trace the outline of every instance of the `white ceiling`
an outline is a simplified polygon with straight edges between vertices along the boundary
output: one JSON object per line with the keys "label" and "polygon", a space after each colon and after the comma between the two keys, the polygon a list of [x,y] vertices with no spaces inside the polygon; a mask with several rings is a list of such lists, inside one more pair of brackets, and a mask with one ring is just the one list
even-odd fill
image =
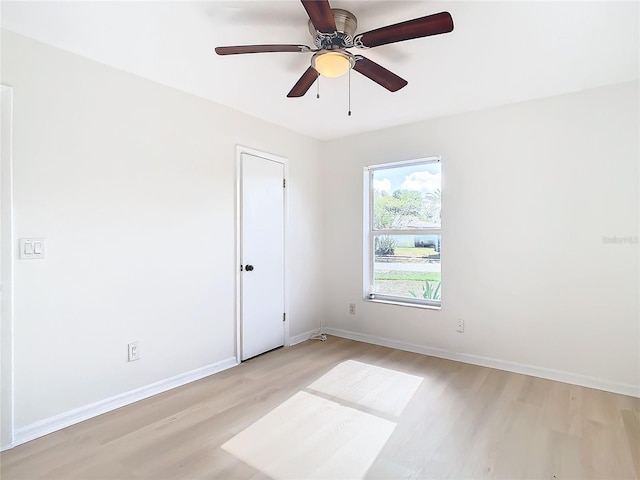
{"label": "white ceiling", "polygon": [[318,139],[329,139],[425,119],[575,91],[639,78],[640,5],[639,1],[500,1],[397,1],[331,0],[331,7],[348,9],[358,17],[357,33],[442,11],[450,11],[456,25],[452,33],[363,50],[353,49],[407,79],[409,85],[393,94],[354,71],[351,77],[351,118],[348,114],[348,77],[320,80],[321,99],[316,99],[315,84],[303,98],[287,99],[286,95],[309,65],[311,54],[286,53],[216,56],[214,46],[246,44],[287,43],[312,45],[305,11],[298,0],[264,1],[132,1],[2,1],[1,21],[4,28],[135,74],[214,101]]}

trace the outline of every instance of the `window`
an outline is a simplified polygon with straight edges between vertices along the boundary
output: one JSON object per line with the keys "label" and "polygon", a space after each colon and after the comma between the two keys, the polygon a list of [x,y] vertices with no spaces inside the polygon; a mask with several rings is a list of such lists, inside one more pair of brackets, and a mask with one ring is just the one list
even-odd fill
{"label": "window", "polygon": [[441,170],[440,159],[436,157],[407,162],[373,166],[365,169],[365,190],[368,194],[365,200],[365,266],[364,285],[366,298],[396,303],[422,305],[437,307],[441,305]]}

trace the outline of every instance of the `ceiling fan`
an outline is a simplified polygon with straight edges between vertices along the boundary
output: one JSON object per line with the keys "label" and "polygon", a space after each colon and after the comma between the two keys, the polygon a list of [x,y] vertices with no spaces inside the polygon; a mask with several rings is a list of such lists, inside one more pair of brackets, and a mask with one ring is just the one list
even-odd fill
{"label": "ceiling fan", "polygon": [[360,73],[393,93],[407,85],[407,81],[378,64],[361,55],[354,55],[346,50],[353,47],[365,49],[402,41],[450,32],[453,30],[453,19],[447,11],[383,27],[353,36],[357,27],[357,19],[351,12],[341,9],[332,9],[328,0],[300,0],[309,16],[309,29],[316,49],[305,45],[281,44],[226,46],[216,47],[215,52],[219,55],[229,55],[255,53],[282,52],[313,53],[311,64],[286,97],[302,97],[317,79],[319,75],[333,78],[341,76],[351,69]]}

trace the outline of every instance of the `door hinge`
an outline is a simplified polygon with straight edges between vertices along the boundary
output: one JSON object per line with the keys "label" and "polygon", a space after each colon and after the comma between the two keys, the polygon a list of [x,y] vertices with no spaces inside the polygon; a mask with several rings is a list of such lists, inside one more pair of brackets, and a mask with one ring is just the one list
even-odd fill
{"label": "door hinge", "polygon": [[286,313],[283,313],[283,322],[286,322]]}
{"label": "door hinge", "polygon": [[286,188],[286,179],[283,178],[283,188]]}

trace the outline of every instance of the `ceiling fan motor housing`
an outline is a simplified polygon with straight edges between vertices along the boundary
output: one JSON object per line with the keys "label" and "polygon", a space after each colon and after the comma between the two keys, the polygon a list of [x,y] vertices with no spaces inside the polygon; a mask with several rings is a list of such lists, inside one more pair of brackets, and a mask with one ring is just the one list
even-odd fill
{"label": "ceiling fan motor housing", "polygon": [[310,19],[308,25],[309,31],[313,38],[314,44],[317,48],[329,50],[338,49],[349,48],[353,46],[353,39],[357,26],[357,19],[351,12],[341,9],[331,9],[336,25],[336,31],[331,33],[323,33],[316,30]]}

